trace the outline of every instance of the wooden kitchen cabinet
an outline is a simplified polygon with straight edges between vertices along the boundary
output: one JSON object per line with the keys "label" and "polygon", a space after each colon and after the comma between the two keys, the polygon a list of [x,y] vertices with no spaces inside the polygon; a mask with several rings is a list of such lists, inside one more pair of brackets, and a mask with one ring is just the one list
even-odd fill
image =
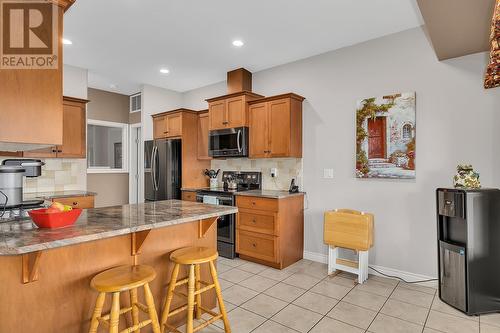
{"label": "wooden kitchen cabinet", "polygon": [[209,130],[225,129],[228,128],[244,127],[248,126],[248,102],[254,100],[263,98],[263,96],[249,92],[239,92],[232,94],[221,96],[215,98],[207,99],[209,106]]}
{"label": "wooden kitchen cabinet", "polygon": [[181,194],[181,198],[182,200],[187,201],[196,202],[196,193],[195,191],[191,191],[183,190]]}
{"label": "wooden kitchen cabinet", "polygon": [[198,145],[197,149],[198,159],[203,160],[212,160],[208,153],[209,147],[209,123],[208,110],[204,110],[199,112],[198,117]]}
{"label": "wooden kitchen cabinet", "polygon": [[[160,139],[181,139],[182,169],[182,187],[187,188],[199,188],[208,186],[208,179],[203,172],[206,169],[210,168],[210,160],[199,158],[199,124],[199,113],[193,110],[181,108],[152,115],[153,121],[153,136],[155,140]],[[208,143],[206,154],[208,155]]]}
{"label": "wooden kitchen cabinet", "polygon": [[178,137],[182,135],[182,112],[172,112],[173,113],[169,114],[153,115],[153,125],[154,139],[169,138],[174,137]]}
{"label": "wooden kitchen cabinet", "polygon": [[238,210],[236,221],[236,251],[242,259],[249,260],[276,268],[282,269],[303,258],[303,246],[304,200],[303,195],[294,195],[279,199],[248,196],[236,196],[236,203]]}
{"label": "wooden kitchen cabinet", "polygon": [[249,127],[250,131],[249,140],[249,158],[293,157],[302,158],[302,102],[304,98],[295,94],[291,93],[266,98],[261,100],[249,102]]}
{"label": "wooden kitchen cabinet", "polygon": [[61,145],[30,151],[26,151],[22,153],[23,157],[42,158],[86,158],[86,105],[89,101],[87,100],[64,96],[63,101],[63,140]]}
{"label": "wooden kitchen cabinet", "polygon": [[[62,40],[64,12],[75,0],[59,0],[51,2],[55,5],[53,19],[58,30],[58,36],[54,36],[54,42],[57,48],[57,68],[53,69],[0,69],[0,76],[0,122],[3,126],[0,132],[0,149],[10,150],[14,148],[21,150],[36,145],[62,145],[63,137],[63,53]],[[20,155],[12,151],[9,155],[13,154]]]}

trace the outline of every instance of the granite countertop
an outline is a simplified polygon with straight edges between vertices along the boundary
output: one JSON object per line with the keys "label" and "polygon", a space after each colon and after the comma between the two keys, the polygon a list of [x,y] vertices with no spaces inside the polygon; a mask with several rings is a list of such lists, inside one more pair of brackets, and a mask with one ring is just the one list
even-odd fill
{"label": "granite countertop", "polygon": [[66,191],[44,192],[24,193],[24,200],[28,200],[39,199],[48,200],[56,198],[74,197],[95,196],[98,194],[96,192],[76,190],[70,190]]}
{"label": "granite countertop", "polygon": [[[228,193],[232,193],[237,196],[249,196],[260,197],[280,199],[287,198],[287,197],[305,195],[305,192],[291,193],[285,190],[251,190],[247,191],[228,191]],[[187,191],[194,192],[204,190],[210,190],[210,187],[204,188],[182,188],[181,191]]]}
{"label": "granite countertop", "polygon": [[39,229],[28,219],[17,221],[0,223],[0,255],[16,255],[71,245],[128,234],[139,231],[160,228],[230,214],[237,213],[237,207],[213,205],[176,200],[167,200],[155,202],[99,208],[85,210],[74,225],[57,229]]}
{"label": "granite countertop", "polygon": [[250,190],[248,191],[238,192],[234,195],[241,196],[248,196],[261,197],[268,198],[281,199],[290,197],[295,196],[303,196],[306,192],[290,193],[288,191],[278,190]]}

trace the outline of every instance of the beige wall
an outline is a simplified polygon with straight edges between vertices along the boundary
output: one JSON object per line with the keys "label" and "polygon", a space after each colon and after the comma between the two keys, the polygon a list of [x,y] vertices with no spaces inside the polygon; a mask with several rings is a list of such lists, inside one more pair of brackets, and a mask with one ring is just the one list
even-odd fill
{"label": "beige wall", "polygon": [[[101,207],[127,204],[129,201],[129,194],[128,190],[129,184],[129,177],[128,173],[123,173],[117,174],[113,173],[97,174],[92,173],[87,175],[87,190],[98,193],[95,202],[96,207]],[[87,106],[87,115],[88,119],[100,120],[123,123],[129,123],[129,96],[90,88],[88,90],[88,98],[90,101]]]}
{"label": "beige wall", "polygon": [[88,174],[87,181],[87,187],[89,191],[97,192],[98,194],[95,198],[95,207],[103,207],[127,204],[129,200],[129,182],[128,173],[124,173],[122,174]]}
{"label": "beige wall", "polygon": [[101,90],[90,88],[88,90],[88,98],[90,101],[87,105],[87,115],[88,119],[100,120],[123,123],[129,123],[129,96]]}
{"label": "beige wall", "polygon": [[[437,276],[435,190],[439,186],[450,186],[458,163],[471,163],[480,174],[483,187],[496,187],[500,186],[500,132],[497,127],[500,122],[500,89],[483,90],[484,71],[487,63],[487,54],[482,53],[441,62],[437,60],[434,51],[421,28],[416,28],[253,74],[253,90],[258,94],[271,95],[293,91],[305,97],[303,115],[304,134],[303,165],[303,188],[307,193],[307,208],[305,212],[305,251],[316,259],[326,257],[327,249],[323,242],[323,212],[335,208],[350,208],[375,213],[375,245],[370,254],[370,264],[428,276]],[[355,174],[355,117],[356,101],[374,96],[415,90],[417,101],[417,129],[416,180],[356,179]],[[225,93],[225,82],[184,94],[184,106],[196,109],[207,108],[204,99]],[[334,169],[334,179],[323,179],[324,168]]]}

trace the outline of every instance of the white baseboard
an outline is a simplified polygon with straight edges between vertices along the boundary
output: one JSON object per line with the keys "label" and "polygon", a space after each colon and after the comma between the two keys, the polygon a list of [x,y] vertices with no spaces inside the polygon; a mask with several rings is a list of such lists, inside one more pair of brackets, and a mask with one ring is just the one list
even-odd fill
{"label": "white baseboard", "polygon": [[[425,280],[436,279],[436,277],[432,277],[424,275],[408,272],[386,267],[375,265],[369,265],[372,267],[386,275],[395,276],[410,282],[415,281],[420,281]],[[322,263],[327,264],[328,260],[328,255],[325,254],[312,252],[308,251],[304,251],[303,258],[309,260]],[[429,281],[431,282],[419,283],[419,284],[424,286],[437,287],[437,281]],[[377,272],[370,268],[368,273],[375,275],[384,277],[385,276]]]}

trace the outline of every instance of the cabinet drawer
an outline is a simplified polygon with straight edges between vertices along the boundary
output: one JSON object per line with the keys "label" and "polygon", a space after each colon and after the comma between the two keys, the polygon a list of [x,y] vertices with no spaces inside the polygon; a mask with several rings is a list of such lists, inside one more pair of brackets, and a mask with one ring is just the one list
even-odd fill
{"label": "cabinet drawer", "polygon": [[240,209],[238,215],[237,223],[237,227],[243,230],[271,235],[278,235],[278,226],[277,219],[275,213],[263,211],[252,210]]}
{"label": "cabinet drawer", "polygon": [[273,211],[278,211],[278,199],[273,199],[256,197],[242,196],[238,196],[236,200],[237,202],[237,206],[243,208],[247,208],[260,210]]}
{"label": "cabinet drawer", "polygon": [[182,200],[187,201],[191,201],[196,202],[196,192],[187,191],[183,191],[182,194]]}
{"label": "cabinet drawer", "polygon": [[271,262],[278,262],[278,238],[274,236],[267,235],[250,232],[239,229],[237,231],[237,240],[236,244],[238,253],[251,257]]}
{"label": "cabinet drawer", "polygon": [[73,197],[55,198],[51,201],[56,202],[58,202],[65,205],[71,206],[74,208],[78,208],[85,209],[94,208],[94,197],[92,196],[87,196],[83,197]]}

